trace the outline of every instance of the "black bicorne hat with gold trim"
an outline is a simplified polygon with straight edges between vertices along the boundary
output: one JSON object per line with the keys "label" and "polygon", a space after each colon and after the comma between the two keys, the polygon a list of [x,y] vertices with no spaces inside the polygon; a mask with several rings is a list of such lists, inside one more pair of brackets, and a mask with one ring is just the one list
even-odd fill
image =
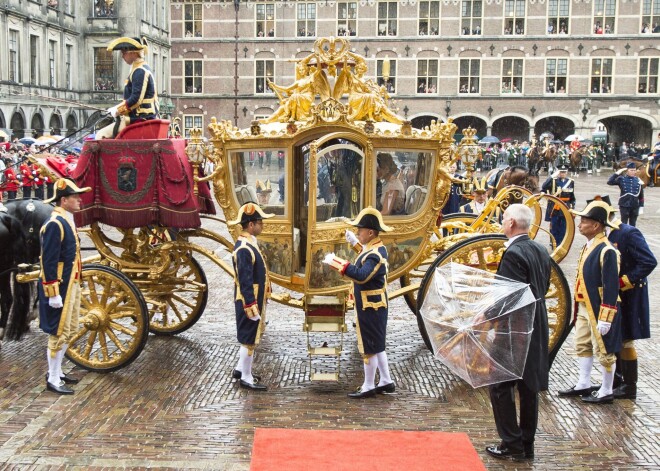
{"label": "black bicorne hat with gold trim", "polygon": [[232,225],[245,224],[249,222],[257,221],[271,218],[275,216],[274,214],[267,214],[263,212],[257,203],[248,202],[240,208],[236,219],[231,221],[226,222],[228,225]]}
{"label": "black bicorne hat with gold trim", "polygon": [[80,194],[85,193],[91,191],[91,187],[85,187],[81,188],[76,185],[72,180],[66,178],[62,178],[57,180],[54,185],[55,193],[53,197],[43,201],[46,203],[54,202],[58,202],[60,198],[76,194]]}
{"label": "black bicorne hat with gold trim", "polygon": [[597,221],[607,226],[617,229],[619,228],[619,223],[615,221],[610,221],[609,216],[614,210],[611,205],[602,200],[592,200],[582,211],[570,210],[572,214]]}
{"label": "black bicorne hat with gold trim", "polygon": [[120,51],[124,50],[131,51],[142,51],[148,49],[148,44],[146,38],[132,37],[122,37],[114,40],[108,45],[107,50],[112,51],[118,50]]}
{"label": "black bicorne hat with gold trim", "polygon": [[381,232],[389,232],[393,230],[392,228],[384,224],[381,213],[372,207],[367,207],[362,210],[355,219],[348,224],[360,228],[366,228]]}
{"label": "black bicorne hat with gold trim", "polygon": [[480,178],[476,177],[473,179],[471,191],[474,192],[479,192],[483,193],[488,191],[487,182],[487,177],[484,177]]}

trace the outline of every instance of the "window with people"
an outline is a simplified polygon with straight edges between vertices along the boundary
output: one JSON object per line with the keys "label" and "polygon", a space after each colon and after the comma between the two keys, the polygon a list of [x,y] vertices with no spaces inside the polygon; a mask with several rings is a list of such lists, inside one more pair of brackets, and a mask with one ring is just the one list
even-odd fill
{"label": "window with people", "polygon": [[186,3],[184,6],[184,22],[185,38],[202,37],[203,12],[202,3]]}
{"label": "window with people", "polygon": [[566,93],[568,59],[562,58],[548,58],[546,61],[546,88],[545,93],[553,94],[558,93]]}
{"label": "window with people", "polygon": [[357,33],[357,2],[337,2],[337,36],[355,36]]}
{"label": "window with people", "polygon": [[550,0],[548,4],[548,23],[547,34],[567,34],[570,15],[570,0]]}
{"label": "window with people", "polygon": [[316,3],[310,2],[302,2],[297,4],[297,36],[302,37],[308,36],[313,37],[315,36],[316,26]]}
{"label": "window with people", "polygon": [[184,63],[184,81],[185,93],[202,93],[203,73],[203,60],[186,60]]}
{"label": "window with people", "polygon": [[616,0],[594,0],[593,23],[593,34],[613,34],[614,30],[616,15],[616,10],[617,4]]}
{"label": "window with people", "polygon": [[274,3],[264,4],[260,3],[256,5],[256,37],[260,38],[267,37],[275,37],[275,7]]}
{"label": "window with people", "polygon": [[237,202],[239,206],[249,202],[256,202],[265,212],[280,215],[284,214],[286,194],[285,190],[286,182],[285,166],[286,162],[286,150],[282,148],[265,148],[260,149],[232,152],[231,157],[231,168],[232,182]]}
{"label": "window with people", "polygon": [[461,35],[481,35],[482,13],[483,2],[480,0],[463,0],[461,8]]}
{"label": "window with people", "polygon": [[460,72],[459,77],[459,93],[479,93],[480,73],[480,59],[460,59],[459,68]]}
{"label": "window with people", "polygon": [[501,93],[523,93],[523,59],[504,59],[502,62],[502,84]]}
{"label": "window with people", "polygon": [[503,34],[508,35],[520,35],[525,34],[525,26],[526,4],[526,0],[505,0],[504,11],[505,13],[504,28]]}
{"label": "window with people", "polygon": [[393,94],[396,93],[397,62],[396,60],[392,60],[388,59],[381,59],[377,60],[377,84],[385,88],[385,92]]}
{"label": "window with people", "polygon": [[660,0],[644,0],[642,3],[642,16],[641,20],[642,24],[642,33],[660,33]]}
{"label": "window with people", "polygon": [[377,36],[397,36],[398,7],[398,2],[394,1],[378,1]]}
{"label": "window with people", "polygon": [[431,35],[439,35],[440,19],[440,1],[421,1],[419,4],[419,22],[418,33],[420,36]]}
{"label": "window with people", "polygon": [[438,59],[418,59],[417,78],[418,84],[417,93],[424,94],[433,94],[437,93],[438,67]]}
{"label": "window with people", "polygon": [[591,73],[591,87],[590,92],[594,94],[607,94],[612,93],[613,67],[613,59],[605,58],[592,58]]}
{"label": "window with people", "polygon": [[660,59],[656,57],[657,58],[639,58],[639,73],[638,78],[639,84],[638,89],[638,93],[647,94],[658,94],[659,64]]}
{"label": "window with people", "polygon": [[429,152],[423,152],[408,150],[381,149],[377,151],[375,195],[376,208],[385,216],[410,215],[416,214],[424,208],[428,193],[430,174],[433,163],[433,154]]}

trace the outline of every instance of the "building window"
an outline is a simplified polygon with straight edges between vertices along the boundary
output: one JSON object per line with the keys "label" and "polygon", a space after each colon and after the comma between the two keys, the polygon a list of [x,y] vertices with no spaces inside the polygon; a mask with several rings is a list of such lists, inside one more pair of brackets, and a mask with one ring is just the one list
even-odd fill
{"label": "building window", "polygon": [[158,13],[157,0],[152,0],[152,20],[151,25],[153,26],[157,26],[158,24]]}
{"label": "building window", "polygon": [[256,37],[275,37],[275,5],[271,3],[272,4],[256,4]]}
{"label": "building window", "polygon": [[185,93],[202,93],[202,84],[203,64],[203,60],[184,60],[184,87]]}
{"label": "building window", "polygon": [[9,30],[9,81],[16,82],[20,82],[20,72],[18,59],[19,53],[19,44],[18,39],[19,35],[18,31],[13,30]]}
{"label": "building window", "polygon": [[203,22],[202,13],[202,3],[195,3],[193,4],[184,4],[184,28],[185,32],[184,34],[186,38],[197,37],[202,37],[202,26]]}
{"label": "building window", "polygon": [[203,129],[203,115],[183,115],[184,131],[184,137],[189,138],[191,137],[190,133],[193,128]]}
{"label": "building window", "polygon": [[567,73],[568,59],[547,59],[546,64],[546,88],[545,92],[554,94],[557,93],[566,93],[567,87]]}
{"label": "building window", "polygon": [[568,34],[570,7],[570,0],[549,0],[548,7],[548,23],[547,30],[548,34]]}
{"label": "building window", "polygon": [[49,83],[50,87],[57,87],[56,76],[56,41],[49,41]]}
{"label": "building window", "polygon": [[479,93],[480,89],[480,59],[460,59],[460,66],[459,93]]}
{"label": "building window", "polygon": [[[391,60],[388,58],[381,60],[377,60],[377,84],[380,86],[384,86],[386,91],[389,93],[396,93],[396,60]],[[388,66],[389,68],[389,74],[388,71]]]}
{"label": "building window", "polygon": [[502,82],[501,93],[523,93],[523,59],[503,59],[502,76]]}
{"label": "building window", "polygon": [[63,10],[65,14],[73,14],[72,8],[73,2],[70,0],[63,0]]}
{"label": "building window", "polygon": [[357,2],[339,2],[337,12],[337,36],[355,36],[357,32]]}
{"label": "building window", "polygon": [[660,33],[660,0],[643,0],[642,13],[642,33]]}
{"label": "building window", "polygon": [[645,94],[658,94],[659,63],[660,59],[656,58],[639,58],[639,81],[638,92]]}
{"label": "building window", "polygon": [[38,76],[39,66],[38,68],[39,60],[38,56],[39,44],[39,36],[30,35],[30,85],[38,85]]}
{"label": "building window", "polygon": [[268,85],[267,80],[272,80],[274,76],[274,60],[257,60],[255,70],[256,68],[255,79],[255,94],[261,94],[272,93]]}
{"label": "building window", "polygon": [[299,3],[297,6],[297,36],[302,37],[308,36],[312,37],[315,36],[316,26],[316,3]]}
{"label": "building window", "polygon": [[438,60],[434,59],[422,59],[418,60],[417,75],[417,93],[422,93],[433,94],[437,93],[438,65]]}
{"label": "building window", "polygon": [[[114,5],[115,1],[99,0],[94,0],[94,17],[115,17]],[[146,0],[143,4],[144,12],[143,18],[146,20],[147,16],[146,14],[147,6]]]}
{"label": "building window", "polygon": [[504,32],[505,35],[512,34],[520,35],[525,34],[525,14],[526,0],[505,0],[505,9]]}
{"label": "building window", "polygon": [[69,91],[72,87],[71,75],[72,65],[72,45],[66,45],[65,71],[65,79],[66,87]]}
{"label": "building window", "polygon": [[461,22],[461,34],[464,35],[481,35],[482,11],[482,1],[465,0],[462,1]]}
{"label": "building window", "polygon": [[596,58],[592,59],[591,74],[591,93],[598,93],[607,94],[612,93],[613,59],[603,59]]}
{"label": "building window", "polygon": [[112,51],[107,51],[105,47],[94,48],[94,81],[95,79],[94,88],[96,90],[114,90],[115,84],[114,59],[113,61]]}
{"label": "building window", "polygon": [[613,34],[615,31],[616,5],[616,0],[594,0],[594,27],[593,34]]}
{"label": "building window", "polygon": [[377,32],[378,36],[397,36],[397,14],[398,2],[392,1],[382,1],[378,3],[378,15],[377,26],[378,30]]}
{"label": "building window", "polygon": [[418,33],[420,36],[427,35],[439,35],[439,31],[440,5],[440,1],[421,1],[419,7],[419,24]]}

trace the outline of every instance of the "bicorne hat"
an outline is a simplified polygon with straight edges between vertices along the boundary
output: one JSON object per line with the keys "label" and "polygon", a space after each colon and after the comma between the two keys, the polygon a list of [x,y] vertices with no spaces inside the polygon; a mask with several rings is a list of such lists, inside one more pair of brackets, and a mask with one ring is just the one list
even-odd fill
{"label": "bicorne hat", "polygon": [[483,193],[488,191],[487,182],[487,177],[483,177],[481,178],[475,177],[472,183],[472,187],[471,191],[474,192],[479,192]]}
{"label": "bicorne hat", "polygon": [[635,163],[633,162],[628,162],[626,166],[627,169],[635,169],[637,168]]}
{"label": "bicorne hat", "polygon": [[593,200],[587,204],[587,205],[583,211],[570,210],[572,214],[597,221],[605,225],[617,229],[619,228],[619,223],[614,221],[609,221],[609,215],[613,212],[613,208],[607,203],[601,199],[602,200]]}
{"label": "bicorne hat", "polygon": [[393,230],[392,228],[384,224],[381,213],[376,209],[372,207],[367,207],[362,210],[353,221],[348,224],[360,228],[366,228],[381,232],[389,232]]}
{"label": "bicorne hat", "polygon": [[110,51],[120,50],[135,51],[140,51],[148,49],[148,44],[146,38],[132,37],[122,37],[114,40],[108,45],[107,50]]}
{"label": "bicorne hat", "polygon": [[271,218],[275,216],[274,214],[267,214],[263,212],[257,203],[251,202],[246,203],[240,208],[236,219],[232,221],[228,221],[227,224],[230,225],[246,224],[247,223]]}
{"label": "bicorne hat", "polygon": [[80,194],[85,193],[91,191],[91,187],[84,187],[82,188],[78,187],[74,181],[66,178],[62,178],[57,180],[54,185],[55,193],[53,197],[43,201],[46,203],[54,202],[58,202],[62,197],[70,196],[76,194]]}
{"label": "bicorne hat", "polygon": [[609,195],[595,195],[593,199],[587,200],[587,204],[591,203],[593,201],[602,201],[609,205],[611,209],[611,211],[616,211],[616,210],[612,205]]}

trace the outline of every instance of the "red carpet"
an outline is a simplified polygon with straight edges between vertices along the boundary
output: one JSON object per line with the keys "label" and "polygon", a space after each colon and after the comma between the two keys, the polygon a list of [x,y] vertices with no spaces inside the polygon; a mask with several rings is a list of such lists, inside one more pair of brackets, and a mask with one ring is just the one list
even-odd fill
{"label": "red carpet", "polygon": [[326,430],[270,429],[258,428],[255,433],[250,471],[304,471],[308,470],[337,471],[379,471],[402,470],[406,471],[455,470],[486,470],[466,434],[458,433],[403,431],[358,431]]}

